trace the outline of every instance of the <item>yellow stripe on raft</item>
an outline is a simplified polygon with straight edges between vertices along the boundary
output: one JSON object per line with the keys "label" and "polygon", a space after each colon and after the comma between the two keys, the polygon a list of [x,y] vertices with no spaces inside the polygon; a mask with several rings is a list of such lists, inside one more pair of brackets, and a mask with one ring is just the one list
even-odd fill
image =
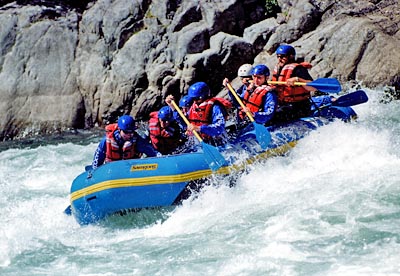
{"label": "yellow stripe on raft", "polygon": [[71,193],[71,202],[85,196],[108,189],[114,188],[118,188],[140,186],[156,185],[157,184],[170,184],[190,181],[191,180],[200,179],[211,175],[211,169],[197,171],[184,174],[174,175],[160,176],[156,176],[137,178],[126,178],[122,179],[105,181]]}
{"label": "yellow stripe on raft", "polygon": [[[79,199],[84,196],[87,196],[94,193],[109,189],[118,188],[154,185],[171,184],[191,181],[208,177],[214,173],[210,169],[205,170],[201,170],[183,174],[160,176],[156,176],[137,178],[126,178],[122,179],[105,181],[71,193],[71,202]],[[246,166],[260,160],[269,158],[269,157],[281,155],[288,151],[290,148],[294,147],[297,141],[293,141],[277,148],[271,149],[246,160],[238,165],[224,166],[217,170],[214,174],[229,174],[233,172],[244,170]]]}

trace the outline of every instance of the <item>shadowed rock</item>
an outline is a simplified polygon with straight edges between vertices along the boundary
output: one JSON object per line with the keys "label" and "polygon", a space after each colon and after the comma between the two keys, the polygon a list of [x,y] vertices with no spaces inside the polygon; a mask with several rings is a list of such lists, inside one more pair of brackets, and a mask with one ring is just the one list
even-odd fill
{"label": "shadowed rock", "polygon": [[399,30],[400,13],[397,0],[375,1],[343,1],[279,0],[277,6],[271,6],[271,2],[257,0],[241,1],[237,0],[219,1],[154,1],[150,0],[130,1],[121,0],[75,1],[0,1],[0,140],[80,128],[89,128],[115,121],[121,114],[130,114],[140,119],[147,119],[149,113],[161,107],[166,95],[173,94],[177,99],[186,92],[189,85],[197,81],[206,81],[214,94],[224,95],[221,85],[223,77],[235,78],[238,67],[244,63],[264,63],[273,68],[276,61],[274,52],[280,43],[289,43],[297,48],[298,55],[313,64],[311,74],[315,77],[336,77],[342,82],[355,81],[371,87],[395,84],[400,73]]}

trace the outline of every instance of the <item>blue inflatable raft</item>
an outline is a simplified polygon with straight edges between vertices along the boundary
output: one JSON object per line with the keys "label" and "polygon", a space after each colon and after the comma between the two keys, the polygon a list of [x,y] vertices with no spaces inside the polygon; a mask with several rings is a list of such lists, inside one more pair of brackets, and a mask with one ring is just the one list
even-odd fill
{"label": "blue inflatable raft", "polygon": [[[329,123],[336,118],[348,121],[357,115],[351,107],[335,106],[327,106],[317,112],[315,117],[309,117],[278,126],[266,127],[271,135],[271,141],[266,149],[262,149],[258,142],[254,128],[239,135],[232,143],[220,150],[227,163],[215,170],[211,169],[204,152],[185,153],[160,157],[126,160],[107,163],[94,170],[89,169],[76,177],[72,184],[70,194],[71,205],[64,211],[73,215],[80,224],[88,224],[96,222],[111,215],[139,209],[175,205],[188,196],[188,188],[194,183],[199,183],[213,174],[225,175],[244,170],[248,164],[274,156],[281,155],[294,146],[297,142],[311,131]],[[237,154],[241,152],[245,154]]]}

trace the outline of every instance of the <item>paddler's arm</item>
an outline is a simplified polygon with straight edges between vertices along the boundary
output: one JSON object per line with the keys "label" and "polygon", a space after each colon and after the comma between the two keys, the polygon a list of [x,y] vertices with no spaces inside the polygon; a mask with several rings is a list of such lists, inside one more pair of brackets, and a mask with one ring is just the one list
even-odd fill
{"label": "paddler's arm", "polygon": [[143,153],[148,157],[152,157],[157,156],[157,152],[158,153],[153,147],[149,140],[142,137],[143,136],[138,135],[136,142],[136,150],[137,148],[138,152]]}
{"label": "paddler's arm", "polygon": [[[293,71],[293,72],[291,76],[294,76],[286,80],[289,85],[294,85],[294,82],[301,82],[305,83],[313,81],[313,79],[308,70],[308,69],[305,68],[301,66],[297,66]],[[317,89],[311,86],[304,85],[303,87],[308,91],[313,92],[311,91],[316,91]]]}
{"label": "paddler's arm", "polygon": [[273,92],[268,92],[265,96],[265,101],[263,109],[263,111],[257,112],[254,113],[254,118],[256,122],[260,124],[264,124],[268,122],[268,121],[272,119],[275,113],[277,105],[277,98],[275,93]]}
{"label": "paddler's arm", "polygon": [[212,136],[218,136],[224,133],[225,131],[225,122],[224,115],[222,111],[220,106],[214,104],[213,108],[212,123],[208,125],[204,125],[200,126],[200,133],[203,133]]}
{"label": "paddler's arm", "polygon": [[105,159],[106,155],[106,139],[104,136],[103,138],[96,149],[92,163],[92,168],[95,169],[104,164]]}

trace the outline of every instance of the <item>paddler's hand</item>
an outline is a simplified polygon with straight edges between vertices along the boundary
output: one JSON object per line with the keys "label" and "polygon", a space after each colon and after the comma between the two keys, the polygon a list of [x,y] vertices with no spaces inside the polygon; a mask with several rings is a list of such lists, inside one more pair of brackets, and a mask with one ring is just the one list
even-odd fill
{"label": "paddler's hand", "polygon": [[227,83],[229,83],[229,79],[228,78],[224,78],[223,82],[223,86],[226,87],[227,87]]}
{"label": "paddler's hand", "polygon": [[286,80],[287,85],[291,86],[295,86],[294,85],[295,82],[299,82],[299,78],[297,77],[293,77]]}
{"label": "paddler's hand", "polygon": [[172,106],[171,102],[175,100],[174,99],[173,95],[168,95],[165,100],[166,104],[170,106],[171,108]]}
{"label": "paddler's hand", "polygon": [[189,126],[188,124],[187,130],[191,132],[193,132],[193,130],[194,130],[199,133],[200,131],[200,126],[196,126],[192,124],[190,124]]}
{"label": "paddler's hand", "polygon": [[248,113],[248,112],[252,115],[254,115],[253,112],[252,113],[248,107],[246,107],[242,109],[243,112]]}

